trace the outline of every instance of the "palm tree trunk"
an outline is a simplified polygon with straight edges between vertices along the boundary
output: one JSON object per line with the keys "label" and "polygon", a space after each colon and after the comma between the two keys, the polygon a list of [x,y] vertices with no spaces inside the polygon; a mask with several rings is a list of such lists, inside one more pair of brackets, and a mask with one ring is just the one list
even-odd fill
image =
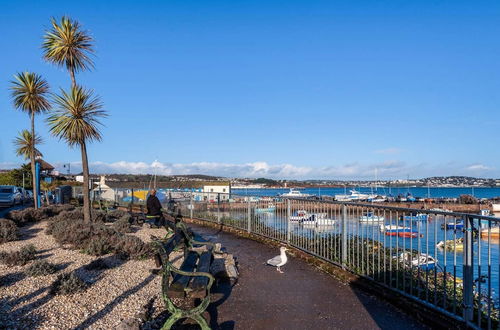
{"label": "palm tree trunk", "polygon": [[76,86],[76,82],[74,70],[72,69],[69,70],[69,71],[72,83],[72,87],[75,87]]}
{"label": "palm tree trunk", "polygon": [[84,141],[81,145],[82,166],[83,172],[83,206],[84,222],[91,222],[91,207],[90,200],[89,179],[89,175],[88,162],[86,145]]}
{"label": "palm tree trunk", "polygon": [[46,191],[45,193],[47,205],[50,205],[48,192],[50,191]]}
{"label": "palm tree trunk", "polygon": [[38,188],[36,183],[36,179],[35,158],[35,151],[34,153],[35,145],[35,131],[34,116],[35,116],[34,112],[31,112],[31,128],[32,140],[30,153],[31,167],[32,175],[33,193],[33,197],[34,205],[35,209],[38,209]]}

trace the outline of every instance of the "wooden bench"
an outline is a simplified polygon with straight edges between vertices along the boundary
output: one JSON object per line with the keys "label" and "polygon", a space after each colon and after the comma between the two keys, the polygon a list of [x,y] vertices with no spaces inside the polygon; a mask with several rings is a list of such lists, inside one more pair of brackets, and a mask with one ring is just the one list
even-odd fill
{"label": "wooden bench", "polygon": [[[162,266],[162,296],[171,315],[161,329],[170,329],[176,321],[182,318],[190,318],[196,321],[200,325],[203,330],[210,328],[202,315],[210,303],[210,291],[215,279],[210,270],[212,263],[214,259],[213,255],[218,246],[205,240],[200,236],[192,232],[184,223],[181,216],[176,216],[175,231],[170,238],[162,240],[154,240],[158,252],[155,258],[157,266]],[[177,298],[196,300],[202,300],[199,304],[192,308],[181,308],[175,305],[172,299]],[[182,251],[184,258],[182,263],[179,268],[174,266],[170,256],[173,251]]]}

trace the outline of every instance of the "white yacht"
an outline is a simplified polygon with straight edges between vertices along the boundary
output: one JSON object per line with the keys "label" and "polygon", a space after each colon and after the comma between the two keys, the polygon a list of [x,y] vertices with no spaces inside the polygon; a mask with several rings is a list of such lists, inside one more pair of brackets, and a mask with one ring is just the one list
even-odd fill
{"label": "white yacht", "polygon": [[371,196],[368,194],[363,194],[356,190],[350,190],[350,194],[341,194],[335,195],[335,200],[338,201],[355,201],[368,200]]}
{"label": "white yacht", "polygon": [[305,194],[296,189],[292,188],[291,188],[289,192],[281,194],[281,197],[296,198],[306,198],[312,196],[309,194]]}

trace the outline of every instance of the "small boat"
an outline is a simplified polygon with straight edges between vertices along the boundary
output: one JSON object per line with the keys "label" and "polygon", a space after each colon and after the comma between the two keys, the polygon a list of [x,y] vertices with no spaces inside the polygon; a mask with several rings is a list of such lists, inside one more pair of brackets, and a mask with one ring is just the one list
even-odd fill
{"label": "small boat", "polygon": [[407,267],[417,267],[423,269],[429,269],[427,270],[434,269],[437,265],[438,261],[433,256],[423,253],[416,254],[409,252],[405,252],[400,254],[398,259],[402,263]]}
{"label": "small boat", "polygon": [[276,206],[274,204],[270,203],[269,203],[267,207],[260,208],[256,208],[255,211],[255,212],[259,213],[270,212],[274,212],[276,210]]}
{"label": "small boat", "polygon": [[402,216],[402,220],[409,221],[426,221],[431,217],[427,214],[423,213],[418,213],[410,215]]}
{"label": "small boat", "polygon": [[327,218],[327,213],[311,213],[313,214],[309,214],[309,216],[301,220],[300,219],[300,223],[305,224],[313,224],[323,226],[327,226],[335,224],[335,220],[333,219]]}
{"label": "small boat", "polygon": [[385,220],[386,219],[382,216],[375,215],[373,212],[367,212],[367,213],[360,217],[359,220],[361,222],[381,222]]}
{"label": "small boat", "polygon": [[289,192],[281,194],[280,196],[282,197],[293,198],[307,198],[311,196],[310,194],[305,194],[296,189],[292,188],[291,188]]}
{"label": "small boat", "polygon": [[464,228],[464,224],[462,220],[455,220],[457,221],[448,222],[441,225],[441,228],[443,229],[447,228],[446,229],[456,230],[454,229],[462,229]]}
{"label": "small boat", "polygon": [[464,246],[464,238],[457,238],[459,239],[451,240],[441,241],[436,244],[437,247],[442,249],[451,250],[463,250]]}
{"label": "small boat", "polygon": [[409,227],[400,226],[394,225],[387,225],[381,224],[380,227],[380,231],[385,232],[411,232],[411,228]]}
{"label": "small boat", "polygon": [[310,216],[310,215],[307,211],[303,210],[296,210],[289,218],[290,221],[301,221],[309,218]]}
{"label": "small boat", "polygon": [[399,232],[391,231],[386,231],[385,234],[387,236],[394,236],[406,238],[416,238],[420,235],[419,234],[418,232],[404,231]]}

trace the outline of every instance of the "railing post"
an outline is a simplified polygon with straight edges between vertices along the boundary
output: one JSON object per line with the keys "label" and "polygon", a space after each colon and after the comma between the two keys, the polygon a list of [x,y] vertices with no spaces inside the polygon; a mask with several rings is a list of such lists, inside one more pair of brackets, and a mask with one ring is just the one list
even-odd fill
{"label": "railing post", "polygon": [[287,199],[287,242],[290,243],[291,229],[290,222],[291,208],[291,204],[290,199]]}
{"label": "railing post", "polygon": [[193,202],[193,193],[191,190],[190,197],[190,219],[193,219],[193,211],[194,207]]}
{"label": "railing post", "polygon": [[217,221],[220,225],[221,221],[220,206],[220,193],[217,193]]}
{"label": "railing post", "polygon": [[343,203],[342,208],[342,214],[341,237],[342,247],[341,251],[342,255],[342,265],[343,269],[345,269],[347,265],[347,205]]}
{"label": "railing post", "polygon": [[465,230],[464,237],[463,265],[463,274],[464,278],[463,287],[463,305],[464,309],[463,313],[463,317],[467,325],[468,324],[473,322],[473,282],[474,284],[473,272],[473,218],[466,215],[464,219]]}
{"label": "railing post", "polygon": [[250,199],[251,198],[247,197],[247,232],[250,233],[251,233],[251,206]]}

